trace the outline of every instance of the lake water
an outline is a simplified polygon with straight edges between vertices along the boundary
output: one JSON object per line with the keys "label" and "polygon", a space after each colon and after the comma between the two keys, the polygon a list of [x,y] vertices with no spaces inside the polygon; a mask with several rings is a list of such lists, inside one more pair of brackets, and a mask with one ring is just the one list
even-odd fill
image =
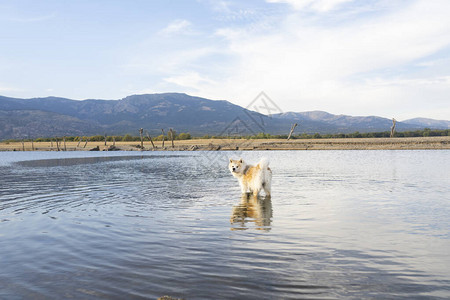
{"label": "lake water", "polygon": [[[450,299],[450,151],[424,151],[348,151],[210,152],[108,152],[46,152],[0,153],[0,299],[41,299],[156,298],[165,295],[190,299]],[[257,201],[241,198],[238,183],[227,170],[228,157],[238,155],[250,162],[257,162],[262,155],[268,158],[273,172],[272,199],[260,197]]]}

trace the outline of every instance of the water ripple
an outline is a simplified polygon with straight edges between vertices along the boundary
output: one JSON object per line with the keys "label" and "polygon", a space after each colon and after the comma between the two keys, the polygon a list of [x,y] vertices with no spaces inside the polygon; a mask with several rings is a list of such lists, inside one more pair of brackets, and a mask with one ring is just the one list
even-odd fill
{"label": "water ripple", "polygon": [[[163,295],[191,299],[352,299],[393,298],[400,299],[423,298],[446,299],[450,296],[449,226],[448,175],[436,171],[434,161],[442,162],[439,168],[448,169],[449,152],[430,152],[431,158],[423,157],[422,152],[281,152],[267,152],[274,174],[273,197],[253,199],[239,196],[239,186],[225,168],[208,165],[209,158],[200,153],[148,154],[144,156],[117,154],[111,157],[71,157],[67,154],[42,154],[46,159],[1,165],[0,206],[0,298],[104,298],[156,298]],[[261,153],[253,152],[247,154],[249,161],[258,159]],[[410,164],[419,158],[422,164]]]}

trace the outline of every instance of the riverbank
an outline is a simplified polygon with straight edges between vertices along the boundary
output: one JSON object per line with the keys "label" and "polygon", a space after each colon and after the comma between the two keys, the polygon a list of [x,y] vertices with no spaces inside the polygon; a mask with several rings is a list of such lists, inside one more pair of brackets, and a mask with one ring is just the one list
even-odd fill
{"label": "riverbank", "polygon": [[[355,138],[333,139],[298,139],[294,140],[266,139],[203,139],[181,140],[174,141],[173,147],[171,141],[165,141],[164,146],[161,141],[154,142],[154,146],[148,141],[144,141],[143,146],[143,150],[168,151],[204,151],[225,150],[229,151],[238,150],[397,150],[404,149],[408,150],[437,149],[450,149],[450,136],[442,136],[440,137],[385,138]],[[55,142],[8,142],[0,142],[0,151],[59,151],[92,151],[111,151],[115,150],[132,151],[141,151],[140,142],[118,142],[114,143],[94,142],[83,143],[73,142],[60,143],[57,146]]]}

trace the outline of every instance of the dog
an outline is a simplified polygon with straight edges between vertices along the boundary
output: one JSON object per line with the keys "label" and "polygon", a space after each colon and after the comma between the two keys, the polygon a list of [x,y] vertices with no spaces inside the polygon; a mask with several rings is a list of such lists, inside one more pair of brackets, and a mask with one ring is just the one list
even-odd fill
{"label": "dog", "polygon": [[238,179],[241,188],[242,194],[252,193],[254,197],[257,197],[261,190],[264,189],[266,196],[269,197],[271,196],[271,187],[272,171],[268,166],[269,162],[263,158],[256,166],[248,165],[241,158],[237,160],[230,159],[229,164],[229,169],[232,175]]}

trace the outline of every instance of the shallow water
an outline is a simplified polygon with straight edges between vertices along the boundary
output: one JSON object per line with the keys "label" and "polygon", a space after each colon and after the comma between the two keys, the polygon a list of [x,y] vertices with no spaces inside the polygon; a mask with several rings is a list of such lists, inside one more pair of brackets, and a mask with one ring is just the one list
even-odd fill
{"label": "shallow water", "polygon": [[234,152],[186,152],[104,153],[54,152],[0,153],[0,299],[75,298],[80,299],[115,298],[155,298],[166,295],[188,299],[427,299],[448,299],[450,295],[450,151],[431,151],[325,151],[249,152],[239,153],[248,161],[255,162],[262,156],[268,157],[273,171],[272,199],[261,197],[256,201],[240,197],[238,183],[227,171],[227,158]]}

